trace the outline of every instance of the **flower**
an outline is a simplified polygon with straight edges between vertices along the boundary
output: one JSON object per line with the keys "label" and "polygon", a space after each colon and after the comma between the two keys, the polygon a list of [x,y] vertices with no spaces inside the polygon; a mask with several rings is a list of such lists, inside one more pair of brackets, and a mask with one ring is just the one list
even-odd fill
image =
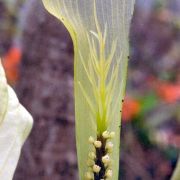
{"label": "flower", "polygon": [[159,82],[158,84],[157,82],[156,89],[157,93],[161,99],[168,103],[173,103],[177,101],[178,100],[180,100],[180,84],[176,84],[165,82]]}
{"label": "flower", "polygon": [[123,105],[122,116],[123,121],[126,122],[131,121],[133,117],[137,115],[139,113],[140,109],[140,103],[135,99],[130,97],[126,97]]}

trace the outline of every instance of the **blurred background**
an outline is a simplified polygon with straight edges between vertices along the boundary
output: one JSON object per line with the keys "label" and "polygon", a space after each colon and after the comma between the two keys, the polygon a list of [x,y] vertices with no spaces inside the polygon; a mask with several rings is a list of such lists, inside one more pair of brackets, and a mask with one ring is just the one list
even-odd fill
{"label": "blurred background", "polygon": [[[44,10],[41,1],[35,0],[0,0],[0,53],[9,83],[14,87],[22,104],[31,112],[34,118],[34,127],[28,139],[23,148],[21,157],[17,169],[14,180],[77,180],[78,176],[75,143],[73,93],[73,48],[71,38],[62,24]],[[123,111],[121,141],[120,180],[169,180],[177,161],[178,153],[180,149],[180,0],[137,0],[132,25],[130,38],[131,50],[128,75],[127,90]]]}

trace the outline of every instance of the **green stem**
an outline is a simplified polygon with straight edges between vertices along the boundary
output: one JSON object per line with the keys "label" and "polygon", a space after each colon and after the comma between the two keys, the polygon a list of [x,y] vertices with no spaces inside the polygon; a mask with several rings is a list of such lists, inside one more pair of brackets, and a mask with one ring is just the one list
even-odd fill
{"label": "green stem", "polygon": [[180,154],[179,157],[175,170],[171,179],[172,180],[180,180]]}

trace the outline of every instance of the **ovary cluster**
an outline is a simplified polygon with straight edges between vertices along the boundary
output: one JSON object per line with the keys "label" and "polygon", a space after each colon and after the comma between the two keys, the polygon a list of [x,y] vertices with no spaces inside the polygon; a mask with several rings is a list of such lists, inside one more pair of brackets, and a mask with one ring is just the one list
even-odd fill
{"label": "ovary cluster", "polygon": [[115,134],[115,132],[104,131],[101,135],[96,138],[96,139],[91,136],[89,138],[89,142],[92,146],[90,153],[89,151],[87,162],[88,170],[85,174],[85,179],[88,180],[107,180],[112,178],[113,172],[111,166],[112,168],[112,160],[110,157],[113,150],[113,146],[112,139],[114,138]]}

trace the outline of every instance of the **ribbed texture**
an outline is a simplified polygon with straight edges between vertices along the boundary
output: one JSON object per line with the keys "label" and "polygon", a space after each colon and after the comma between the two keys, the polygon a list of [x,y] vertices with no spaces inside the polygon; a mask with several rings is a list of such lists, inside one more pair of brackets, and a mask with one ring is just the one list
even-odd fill
{"label": "ribbed texture", "polygon": [[114,150],[112,154],[113,164],[112,168],[113,170],[113,180],[117,180],[118,178],[119,155],[120,111],[124,95],[128,58],[129,51],[128,40],[130,22],[133,11],[134,4],[134,0],[64,0],[43,0],[45,6],[48,11],[62,21],[69,31],[74,43],[75,61],[74,77],[75,79],[75,104],[76,126],[76,135],[79,169],[81,179],[84,179],[84,175],[87,170],[86,162],[89,150],[91,150],[88,141],[89,136],[96,137],[106,130],[115,131],[116,135],[113,141],[114,146]]}

